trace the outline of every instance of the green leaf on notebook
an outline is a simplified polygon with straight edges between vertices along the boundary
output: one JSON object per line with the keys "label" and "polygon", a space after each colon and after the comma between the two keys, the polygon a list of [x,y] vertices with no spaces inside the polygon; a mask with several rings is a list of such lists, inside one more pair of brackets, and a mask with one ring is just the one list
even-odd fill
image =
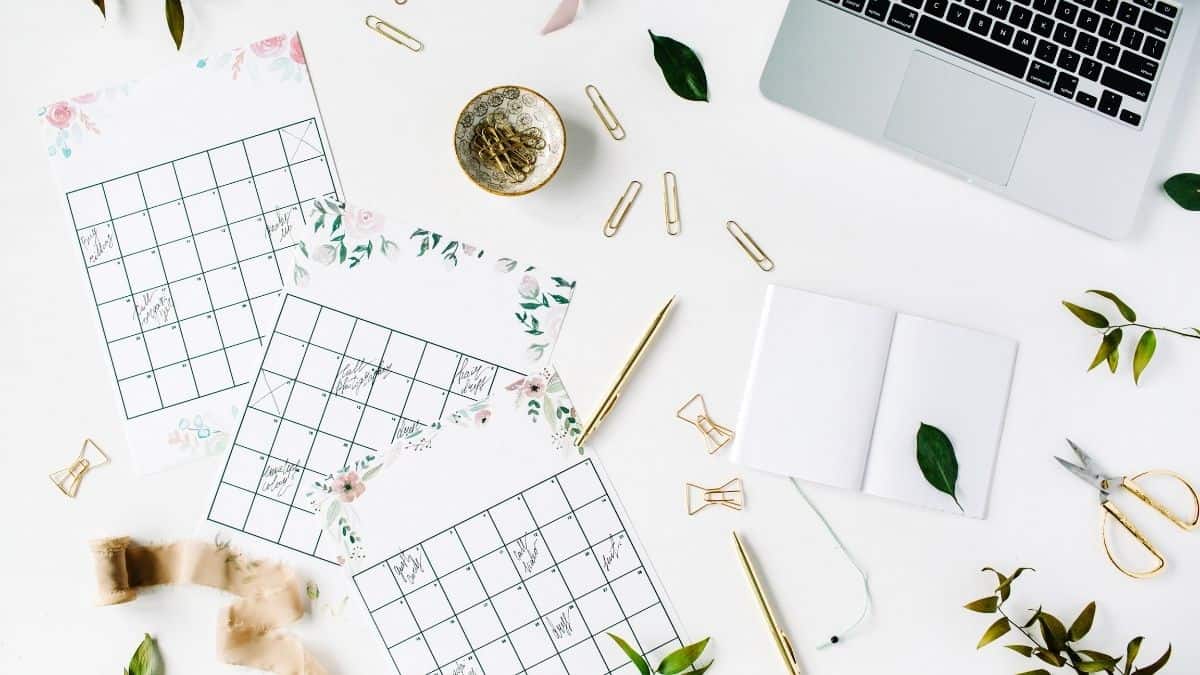
{"label": "green leaf on notebook", "polygon": [[1192,173],[1183,173],[1172,177],[1165,182],[1163,187],[1166,193],[1182,208],[1192,211],[1200,211],[1200,174]]}
{"label": "green leaf on notebook", "polygon": [[669,37],[657,35],[648,30],[652,40],[654,57],[660,67],[669,87],[682,98],[694,101],[708,101],[708,89],[705,71],[698,57],[693,50],[686,45]]}
{"label": "green leaf on notebook", "polygon": [[929,424],[921,423],[916,438],[916,452],[918,465],[926,480],[937,490],[951,496],[960,510],[964,510],[956,495],[956,486],[958,475],[958,463],[953,446],[948,436],[941,430]]}

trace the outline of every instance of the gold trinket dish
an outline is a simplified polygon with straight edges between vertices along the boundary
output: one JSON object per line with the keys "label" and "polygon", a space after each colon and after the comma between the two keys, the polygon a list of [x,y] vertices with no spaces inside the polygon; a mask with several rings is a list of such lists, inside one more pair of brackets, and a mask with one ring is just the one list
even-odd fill
{"label": "gold trinket dish", "polygon": [[507,85],[489,89],[473,97],[460,113],[454,129],[454,147],[459,164],[469,179],[484,190],[501,196],[516,196],[531,193],[546,184],[556,174],[564,158],[566,146],[565,126],[556,108],[541,94],[526,87]]}

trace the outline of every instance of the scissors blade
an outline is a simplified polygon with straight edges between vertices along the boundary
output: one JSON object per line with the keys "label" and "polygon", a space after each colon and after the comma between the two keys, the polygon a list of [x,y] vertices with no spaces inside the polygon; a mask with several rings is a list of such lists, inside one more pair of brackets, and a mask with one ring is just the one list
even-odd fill
{"label": "scissors blade", "polygon": [[1105,489],[1103,477],[1098,474],[1059,457],[1055,457],[1062,467],[1103,494],[1107,494],[1107,490]]}

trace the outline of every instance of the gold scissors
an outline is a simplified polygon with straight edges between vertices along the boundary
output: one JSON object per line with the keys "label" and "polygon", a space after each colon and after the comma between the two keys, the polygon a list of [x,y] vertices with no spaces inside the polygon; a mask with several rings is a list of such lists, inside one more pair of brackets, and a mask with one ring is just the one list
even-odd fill
{"label": "gold scissors", "polygon": [[[1057,461],[1073,474],[1097,489],[1103,515],[1101,519],[1101,535],[1104,549],[1111,563],[1124,574],[1133,578],[1149,578],[1159,573],[1166,567],[1166,560],[1140,531],[1111,500],[1110,496],[1119,488],[1123,488],[1184,531],[1190,531],[1200,526],[1200,499],[1195,488],[1179,474],[1166,470],[1151,470],[1132,476],[1118,476],[1106,475],[1092,458],[1068,438],[1069,445],[1082,463],[1082,467],[1056,456]],[[1190,521],[1184,520],[1142,489],[1136,481],[1149,476],[1164,476],[1172,478],[1187,489],[1193,501],[1193,514]],[[1153,568],[1141,571],[1130,570],[1118,561],[1110,547],[1108,532],[1110,515],[1158,562]]]}

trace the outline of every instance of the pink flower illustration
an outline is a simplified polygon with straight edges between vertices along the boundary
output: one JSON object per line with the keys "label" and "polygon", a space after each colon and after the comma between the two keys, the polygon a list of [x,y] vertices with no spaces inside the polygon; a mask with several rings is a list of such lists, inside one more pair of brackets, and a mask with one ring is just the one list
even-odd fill
{"label": "pink flower illustration", "polygon": [[518,287],[518,293],[523,298],[532,300],[539,298],[540,288],[536,278],[530,275],[524,275]]}
{"label": "pink flower illustration", "polygon": [[539,377],[530,377],[525,380],[522,386],[522,393],[526,396],[531,398],[541,395],[544,390],[545,385],[543,380]]}
{"label": "pink flower illustration", "polygon": [[60,101],[49,106],[46,112],[45,117],[48,123],[53,126],[60,129],[64,129],[70,126],[75,116],[75,112],[71,105],[65,101]]}
{"label": "pink flower illustration", "polygon": [[87,104],[92,103],[96,101],[98,97],[96,93],[88,93],[78,96],[72,97],[72,101],[82,104]]}
{"label": "pink flower illustration", "polygon": [[290,45],[290,56],[293,61],[299,64],[306,64],[306,59],[304,51],[299,39],[298,33],[291,38]]}
{"label": "pink flower illustration", "polygon": [[384,217],[372,211],[365,209],[347,209],[347,230],[355,239],[369,239],[382,230],[385,222]]}
{"label": "pink flower illustration", "polygon": [[366,487],[355,471],[350,471],[343,474],[337,475],[334,480],[333,485],[334,492],[339,500],[345,503],[352,502],[363,494]]}
{"label": "pink flower illustration", "polygon": [[477,426],[484,426],[489,420],[491,416],[491,411],[485,409],[477,412],[474,419]]}
{"label": "pink flower illustration", "polygon": [[277,54],[282,50],[287,39],[287,35],[282,34],[267,38],[251,44],[250,49],[255,55],[261,58],[269,57]]}

